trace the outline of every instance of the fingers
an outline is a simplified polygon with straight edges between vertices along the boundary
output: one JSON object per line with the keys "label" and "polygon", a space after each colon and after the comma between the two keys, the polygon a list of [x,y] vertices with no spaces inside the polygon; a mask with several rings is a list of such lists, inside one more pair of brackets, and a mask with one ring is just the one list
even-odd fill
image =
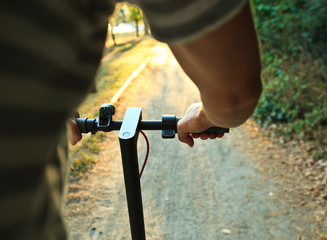
{"label": "fingers", "polygon": [[219,134],[213,133],[193,133],[190,135],[194,138],[199,138],[203,140],[212,139],[220,138],[224,136],[224,134],[222,133],[217,133]]}
{"label": "fingers", "polygon": [[207,133],[201,133],[200,135],[200,139],[203,140],[207,140],[209,138],[209,134]]}
{"label": "fingers", "polygon": [[194,145],[194,137],[195,139],[200,138],[202,140],[212,139],[212,140],[217,138],[221,138],[225,135],[224,134],[220,134],[210,133],[211,134],[205,133],[199,133],[185,134],[181,133],[183,134],[178,134],[178,137],[181,142],[185,143],[191,147],[195,146]]}
{"label": "fingers", "polygon": [[181,142],[185,143],[191,147],[193,147],[194,143],[194,141],[192,137],[187,133],[181,133],[177,135],[179,136],[178,137]]}

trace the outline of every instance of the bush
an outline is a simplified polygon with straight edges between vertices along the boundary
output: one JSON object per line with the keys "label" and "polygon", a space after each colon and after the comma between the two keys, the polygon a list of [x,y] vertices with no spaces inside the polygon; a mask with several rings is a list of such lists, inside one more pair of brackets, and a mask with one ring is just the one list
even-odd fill
{"label": "bush", "polygon": [[327,129],[327,60],[327,49],[324,37],[327,36],[327,4],[322,0],[311,1],[307,0],[290,0],[286,2],[262,0],[253,0],[252,4],[255,15],[255,21],[258,32],[263,54],[262,59],[263,68],[262,77],[264,84],[264,90],[253,118],[262,125],[267,126],[273,123],[278,123],[282,125],[280,131],[287,137],[315,140],[322,157],[327,151],[327,142],[324,133]]}
{"label": "bush", "polygon": [[305,0],[290,0],[285,2],[273,0],[253,0],[252,5],[254,9],[255,17],[255,21],[260,37],[262,43],[266,52],[276,53],[280,56],[294,56],[296,57],[304,51],[308,51],[320,56],[326,61],[326,43],[325,39],[327,32],[327,13],[326,15],[327,5],[325,0],[317,0],[313,1]]}

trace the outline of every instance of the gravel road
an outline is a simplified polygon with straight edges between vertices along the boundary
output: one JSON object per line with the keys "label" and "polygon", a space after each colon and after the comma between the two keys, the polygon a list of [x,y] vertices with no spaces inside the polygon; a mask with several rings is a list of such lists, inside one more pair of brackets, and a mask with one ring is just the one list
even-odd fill
{"label": "gravel road", "polygon": [[[147,239],[169,240],[234,239],[246,240],[253,239],[288,239],[314,239],[316,228],[306,220],[305,215],[311,214],[293,206],[283,200],[280,187],[274,181],[258,170],[254,158],[257,156],[243,147],[251,144],[242,127],[233,130],[222,139],[205,141],[197,140],[195,146],[191,148],[175,139],[171,140],[161,139],[161,132],[147,132],[150,143],[150,156],[141,180],[144,214]],[[118,133],[110,133],[104,142],[99,157],[99,161],[86,177],[70,185],[67,199],[66,218],[70,239],[130,239],[130,233],[118,139]],[[156,53],[146,67],[132,83],[117,104],[114,119],[122,119],[127,107],[143,107],[143,119],[161,119],[162,114],[175,114],[181,117],[189,104],[199,100],[198,91],[182,72],[168,49],[160,44],[154,49]],[[143,160],[146,146],[141,134],[138,141],[140,165]]]}

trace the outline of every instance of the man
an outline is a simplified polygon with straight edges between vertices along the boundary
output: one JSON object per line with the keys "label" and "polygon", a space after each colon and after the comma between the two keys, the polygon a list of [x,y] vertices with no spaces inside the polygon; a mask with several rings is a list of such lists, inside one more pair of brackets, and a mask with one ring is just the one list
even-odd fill
{"label": "man", "polygon": [[[109,0],[71,0],[21,1],[2,1],[0,9],[1,86],[0,91],[0,103],[2,132],[0,138],[1,159],[0,164],[1,189],[0,202],[0,234],[3,239],[65,239],[66,235],[61,214],[63,202],[61,191],[63,185],[64,165],[67,158],[65,123],[86,95],[100,60],[107,29],[107,17],[113,12],[114,4]],[[212,126],[235,127],[241,124],[252,114],[261,92],[260,69],[260,61],[257,40],[253,24],[249,3],[243,0],[166,0],[158,1],[140,0],[138,3],[148,17],[153,35],[159,40],[167,43],[184,70],[197,86],[201,95],[202,103],[193,104],[186,112],[184,117],[178,124],[179,139],[190,146],[194,145],[193,136],[204,139],[218,137],[210,134],[190,134],[196,132],[200,132]]]}

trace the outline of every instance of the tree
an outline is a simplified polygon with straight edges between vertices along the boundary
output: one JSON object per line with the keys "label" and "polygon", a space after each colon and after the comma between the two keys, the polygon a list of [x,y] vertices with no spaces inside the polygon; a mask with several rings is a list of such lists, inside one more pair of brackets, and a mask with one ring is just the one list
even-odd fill
{"label": "tree", "polygon": [[128,18],[129,20],[135,22],[136,36],[139,37],[139,24],[143,19],[143,15],[141,10],[137,7],[133,5],[128,5],[127,10],[128,8]]}
{"label": "tree", "polygon": [[115,9],[113,13],[109,18],[108,20],[109,26],[109,28],[110,34],[113,40],[114,44],[114,46],[118,45],[116,44],[116,40],[114,32],[114,28],[116,20],[118,17],[121,11],[121,9],[123,5],[123,3],[117,3]]}

